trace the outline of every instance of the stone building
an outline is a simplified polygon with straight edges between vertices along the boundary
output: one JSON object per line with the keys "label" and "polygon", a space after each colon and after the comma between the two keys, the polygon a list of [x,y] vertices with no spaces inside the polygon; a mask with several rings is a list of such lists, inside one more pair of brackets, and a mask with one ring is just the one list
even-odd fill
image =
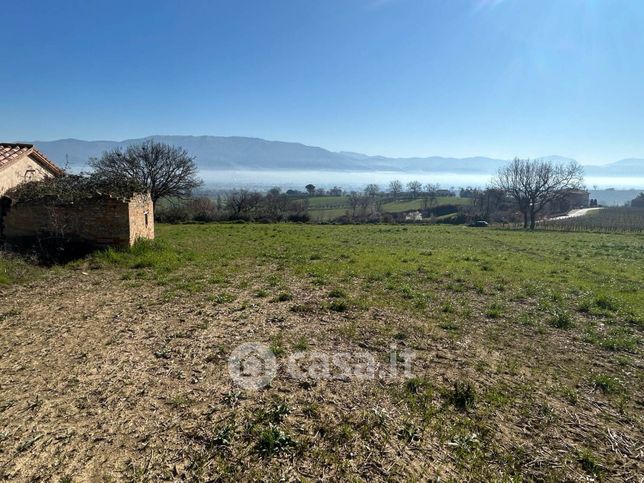
{"label": "stone building", "polygon": [[566,192],[560,197],[556,201],[549,203],[547,211],[551,213],[565,213],[573,209],[586,208],[590,207],[590,193],[585,190],[572,190],[566,190]]}
{"label": "stone building", "polygon": [[23,182],[33,181],[37,181],[52,177],[60,176],[63,174],[63,170],[57,166],[39,151],[31,144],[13,143],[0,143],[0,197],[12,188]]}
{"label": "stone building", "polygon": [[58,238],[68,242],[81,243],[97,247],[128,247],[140,239],[154,239],[153,203],[149,194],[137,193],[125,198],[97,194],[80,202],[68,203],[50,203],[43,200],[13,203],[4,218],[4,237],[10,243],[27,243],[38,238]]}
{"label": "stone building", "polygon": [[0,143],[0,239],[12,244],[31,244],[35,241],[55,239],[97,247],[110,246],[123,247],[130,246],[139,239],[154,239],[153,205],[150,194],[132,190],[126,182],[101,182],[90,177],[67,175],[31,145]]}

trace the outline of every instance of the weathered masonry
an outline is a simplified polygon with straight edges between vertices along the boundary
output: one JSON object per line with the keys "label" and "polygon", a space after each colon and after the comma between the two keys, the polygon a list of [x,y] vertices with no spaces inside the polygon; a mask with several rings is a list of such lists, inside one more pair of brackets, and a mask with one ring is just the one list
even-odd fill
{"label": "weathered masonry", "polygon": [[22,183],[45,180],[54,177],[62,176],[64,172],[31,144],[19,143],[0,143],[0,242],[3,238],[4,228],[4,218],[11,205],[11,200],[3,194]]}
{"label": "weathered masonry", "polygon": [[0,240],[13,244],[32,244],[36,241],[57,240],[94,246],[131,246],[137,239],[154,239],[153,204],[149,193],[145,193],[125,180],[102,180],[95,177],[67,175],[43,154],[30,144],[14,143],[0,143]]}
{"label": "weathered masonry", "polygon": [[150,195],[137,193],[125,198],[117,198],[106,195],[98,195],[75,202],[62,202],[39,200],[13,203],[4,218],[4,236],[9,243],[26,243],[39,238],[56,238],[70,242],[78,242],[100,247],[105,246],[128,247],[140,239],[154,239],[153,205]]}
{"label": "weathered masonry", "polygon": [[21,183],[26,182],[43,180],[52,177],[62,176],[63,171],[32,145],[21,143],[0,143],[0,196]]}

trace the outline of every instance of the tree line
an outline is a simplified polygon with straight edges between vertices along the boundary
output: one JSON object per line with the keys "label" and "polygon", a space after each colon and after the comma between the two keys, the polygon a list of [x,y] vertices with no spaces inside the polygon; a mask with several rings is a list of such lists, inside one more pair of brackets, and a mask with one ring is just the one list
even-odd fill
{"label": "tree line", "polygon": [[247,221],[272,222],[288,221],[295,222],[308,222],[310,218],[308,213],[309,203],[307,199],[294,198],[284,192],[276,186],[265,193],[243,189],[230,191],[219,195],[214,199],[203,196],[184,199],[172,199],[160,204],[156,212],[156,218],[159,222],[178,223],[193,221],[199,222],[230,221],[242,220]]}
{"label": "tree line", "polygon": [[[583,189],[583,168],[575,162],[560,164],[545,160],[515,159],[498,171],[488,188],[484,190],[472,190],[469,194],[474,200],[473,208],[490,218],[496,210],[505,209],[511,214],[520,212],[524,228],[534,229],[541,214],[550,206],[564,199],[571,191]],[[89,160],[95,175],[110,179],[123,178],[135,180],[149,191],[155,206],[162,199],[186,199],[203,183],[198,177],[198,169],[194,159],[185,149],[151,141],[105,152],[100,158]],[[274,188],[265,194],[247,190],[233,190],[220,203],[204,198],[191,199],[187,202],[165,210],[167,214],[180,209],[193,219],[240,219],[277,221],[287,219],[304,221],[308,207],[306,199],[294,198],[290,192],[283,193],[279,188]],[[381,212],[383,200],[387,195],[395,199],[406,193],[413,198],[423,197],[425,209],[429,208],[442,193],[438,186],[433,184],[424,185],[419,181],[411,181],[404,185],[400,180],[392,180],[384,194],[376,183],[367,185],[363,192],[352,191],[348,195],[348,202],[353,218],[361,210],[365,213],[370,206],[373,212]],[[322,193],[311,183],[304,188],[309,197]],[[343,193],[339,187],[335,187],[327,192],[336,196]]]}

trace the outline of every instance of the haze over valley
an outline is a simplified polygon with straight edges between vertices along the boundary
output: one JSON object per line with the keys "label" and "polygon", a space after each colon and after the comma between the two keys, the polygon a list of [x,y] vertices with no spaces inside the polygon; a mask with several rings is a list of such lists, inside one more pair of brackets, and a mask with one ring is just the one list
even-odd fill
{"label": "haze over valley", "polygon": [[[369,155],[351,152],[337,152],[293,142],[273,141],[248,137],[198,136],[156,136],[118,141],[86,141],[74,139],[65,139],[50,141],[32,141],[51,158],[75,171],[86,169],[88,158],[100,156],[104,151],[150,139],[183,147],[195,157],[203,179],[208,186],[218,188],[252,187],[263,188],[279,185],[286,188],[299,187],[310,182],[323,187],[338,185],[348,188],[360,188],[369,183],[385,184],[395,177],[404,182],[414,179],[424,182],[438,183],[444,186],[481,186],[486,184],[491,176],[508,161],[481,156],[462,158],[436,156],[401,158]],[[636,189],[644,188],[644,158],[609,161],[602,165],[585,165],[586,182],[590,187]],[[544,154],[536,157],[562,162],[572,160],[561,156]]]}

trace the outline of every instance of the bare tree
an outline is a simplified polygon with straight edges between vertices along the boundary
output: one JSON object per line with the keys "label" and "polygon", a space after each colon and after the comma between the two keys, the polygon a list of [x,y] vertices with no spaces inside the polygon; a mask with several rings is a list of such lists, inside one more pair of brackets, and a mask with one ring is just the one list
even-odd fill
{"label": "bare tree", "polygon": [[524,228],[535,229],[537,216],[548,204],[556,202],[565,197],[569,190],[583,189],[583,168],[575,162],[564,164],[556,164],[552,162],[543,160],[532,160],[515,158],[511,163],[499,170],[493,181],[494,187],[502,190],[512,197],[523,215],[524,223]]}
{"label": "bare tree", "polygon": [[403,189],[403,185],[401,181],[397,180],[394,180],[389,183],[389,191],[391,194],[393,198],[395,198],[399,196]]}
{"label": "bare tree", "polygon": [[273,220],[280,220],[285,217],[289,209],[290,200],[289,200],[288,196],[282,193],[280,187],[275,187],[269,190],[264,199],[264,209],[267,216]]}
{"label": "bare tree", "polygon": [[473,199],[473,205],[479,218],[488,221],[492,221],[493,217],[500,213],[506,218],[507,213],[503,213],[508,207],[506,192],[497,188],[489,187],[484,190],[477,190],[477,192]]}
{"label": "bare tree", "polygon": [[217,206],[213,200],[208,197],[198,197],[190,200],[188,204],[188,211],[192,214],[192,219],[196,221],[209,222],[216,220],[217,216]]}
{"label": "bare tree", "polygon": [[230,211],[232,218],[236,219],[239,218],[249,217],[258,206],[263,198],[259,193],[246,190],[235,190],[228,194],[226,201],[226,206]]}
{"label": "bare tree", "polygon": [[407,183],[407,188],[412,194],[414,198],[418,196],[422,189],[422,183],[418,181],[411,181]]}
{"label": "bare tree", "polygon": [[433,207],[438,197],[439,184],[435,184],[427,183],[425,187],[426,196],[424,200],[425,210]]}
{"label": "bare tree", "polygon": [[356,217],[355,216],[357,207],[360,205],[360,200],[361,198],[359,194],[354,191],[353,191],[349,194],[348,199],[349,206],[352,208],[352,218]]}
{"label": "bare tree", "polygon": [[375,184],[368,184],[364,190],[365,194],[366,195],[372,198],[376,196],[380,191],[379,185]]}
{"label": "bare tree", "polygon": [[149,190],[154,204],[162,197],[175,197],[184,198],[189,196],[193,189],[201,185],[202,181],[197,178],[198,169],[192,156],[183,148],[149,140],[140,144],[133,144],[124,149],[118,148],[105,152],[100,158],[93,158],[89,160],[89,164],[99,176],[104,176],[111,179],[123,177],[135,180]]}
{"label": "bare tree", "polygon": [[370,197],[366,196],[359,196],[358,204],[361,210],[361,214],[362,216],[366,216],[369,208],[371,204],[372,200]]}

